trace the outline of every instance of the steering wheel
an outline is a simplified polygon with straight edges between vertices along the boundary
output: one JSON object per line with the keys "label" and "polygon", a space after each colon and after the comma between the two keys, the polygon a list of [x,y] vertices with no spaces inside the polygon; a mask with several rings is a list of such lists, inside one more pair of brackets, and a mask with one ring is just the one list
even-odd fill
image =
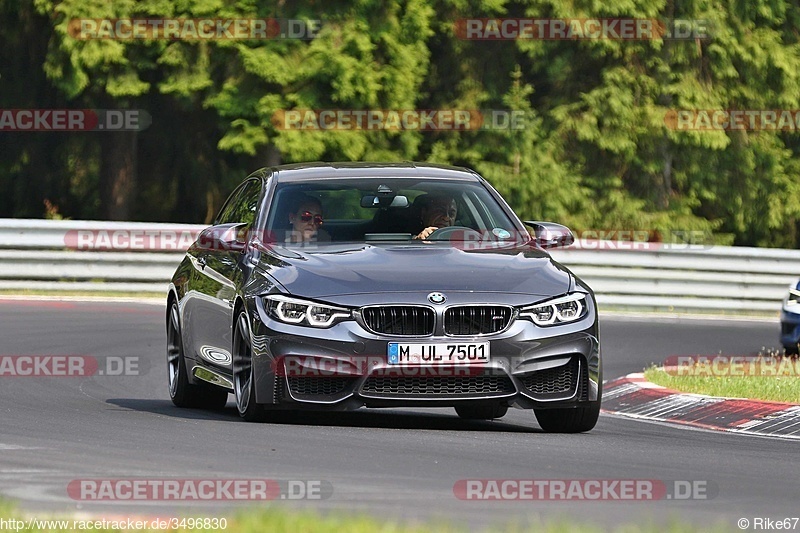
{"label": "steering wheel", "polygon": [[449,226],[447,227],[443,227],[433,231],[425,240],[451,240],[454,236],[458,236],[459,240],[470,241],[479,241],[483,239],[483,235],[479,232],[471,228],[463,226]]}

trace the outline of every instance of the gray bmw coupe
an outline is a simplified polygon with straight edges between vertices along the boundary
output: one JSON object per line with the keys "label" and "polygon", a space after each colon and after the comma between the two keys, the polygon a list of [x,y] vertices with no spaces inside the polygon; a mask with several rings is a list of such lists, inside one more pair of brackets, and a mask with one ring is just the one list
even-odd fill
{"label": "gray bmw coupe", "polygon": [[201,233],[172,277],[167,300],[167,360],[170,398],[179,407],[222,408],[232,392],[239,415],[247,421],[264,421],[273,413],[299,409],[348,410],[363,407],[453,407],[459,416],[469,419],[501,418],[509,407],[533,410],[542,429],[553,432],[583,432],[594,428],[600,411],[602,378],[596,304],[591,288],[549,256],[545,248],[572,243],[572,232],[556,223],[520,221],[499,194],[480,175],[468,169],[416,163],[312,163],[266,168],[254,172],[231,194],[212,225]]}

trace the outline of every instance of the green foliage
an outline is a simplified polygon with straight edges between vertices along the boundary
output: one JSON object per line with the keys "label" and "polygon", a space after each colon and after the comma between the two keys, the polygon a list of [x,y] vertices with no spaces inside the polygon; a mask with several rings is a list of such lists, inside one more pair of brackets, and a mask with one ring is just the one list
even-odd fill
{"label": "green foliage", "polygon": [[[578,229],[712,230],[718,242],[746,245],[796,247],[800,242],[800,136],[797,132],[683,131],[670,126],[669,113],[682,109],[800,109],[800,6],[784,0],[656,0],[340,0],[329,2],[257,2],[253,0],[119,0],[0,0],[0,12],[8,22],[0,36],[3,51],[31,48],[27,57],[1,51],[2,107],[139,107],[153,115],[153,125],[138,137],[139,185],[134,198],[136,218],[208,221],[233,185],[255,168],[273,163],[313,160],[420,160],[470,166],[485,175],[523,217],[561,221]],[[32,134],[0,157],[0,179],[13,193],[0,203],[4,215],[41,216],[44,197],[71,219],[101,214],[100,140],[73,136],[57,142]],[[460,38],[455,29],[458,18],[522,17],[691,19],[706,21],[711,36],[697,39],[468,41]],[[74,19],[133,17],[279,18],[322,22],[316,37],[304,40],[77,40],[70,33]],[[284,129],[276,119],[283,111],[323,109],[495,109],[518,112],[525,127],[460,131],[295,131]]]}

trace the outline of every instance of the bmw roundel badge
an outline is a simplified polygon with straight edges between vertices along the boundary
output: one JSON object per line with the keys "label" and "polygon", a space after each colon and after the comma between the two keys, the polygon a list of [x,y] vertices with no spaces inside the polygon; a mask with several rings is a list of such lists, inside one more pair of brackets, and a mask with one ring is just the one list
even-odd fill
{"label": "bmw roundel badge", "polygon": [[431,303],[436,304],[442,304],[446,301],[446,297],[441,293],[437,292],[433,292],[428,295],[428,299]]}

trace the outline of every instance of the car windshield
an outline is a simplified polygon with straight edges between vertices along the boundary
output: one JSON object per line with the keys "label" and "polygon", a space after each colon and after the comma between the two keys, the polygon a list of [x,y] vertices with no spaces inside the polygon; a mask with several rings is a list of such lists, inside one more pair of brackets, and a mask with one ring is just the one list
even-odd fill
{"label": "car windshield", "polygon": [[517,226],[487,189],[478,182],[412,178],[330,179],[310,182],[282,183],[277,186],[269,211],[266,230],[274,242],[291,244],[337,242],[392,241],[400,242],[441,241],[449,242],[485,240],[508,242],[514,240]]}

